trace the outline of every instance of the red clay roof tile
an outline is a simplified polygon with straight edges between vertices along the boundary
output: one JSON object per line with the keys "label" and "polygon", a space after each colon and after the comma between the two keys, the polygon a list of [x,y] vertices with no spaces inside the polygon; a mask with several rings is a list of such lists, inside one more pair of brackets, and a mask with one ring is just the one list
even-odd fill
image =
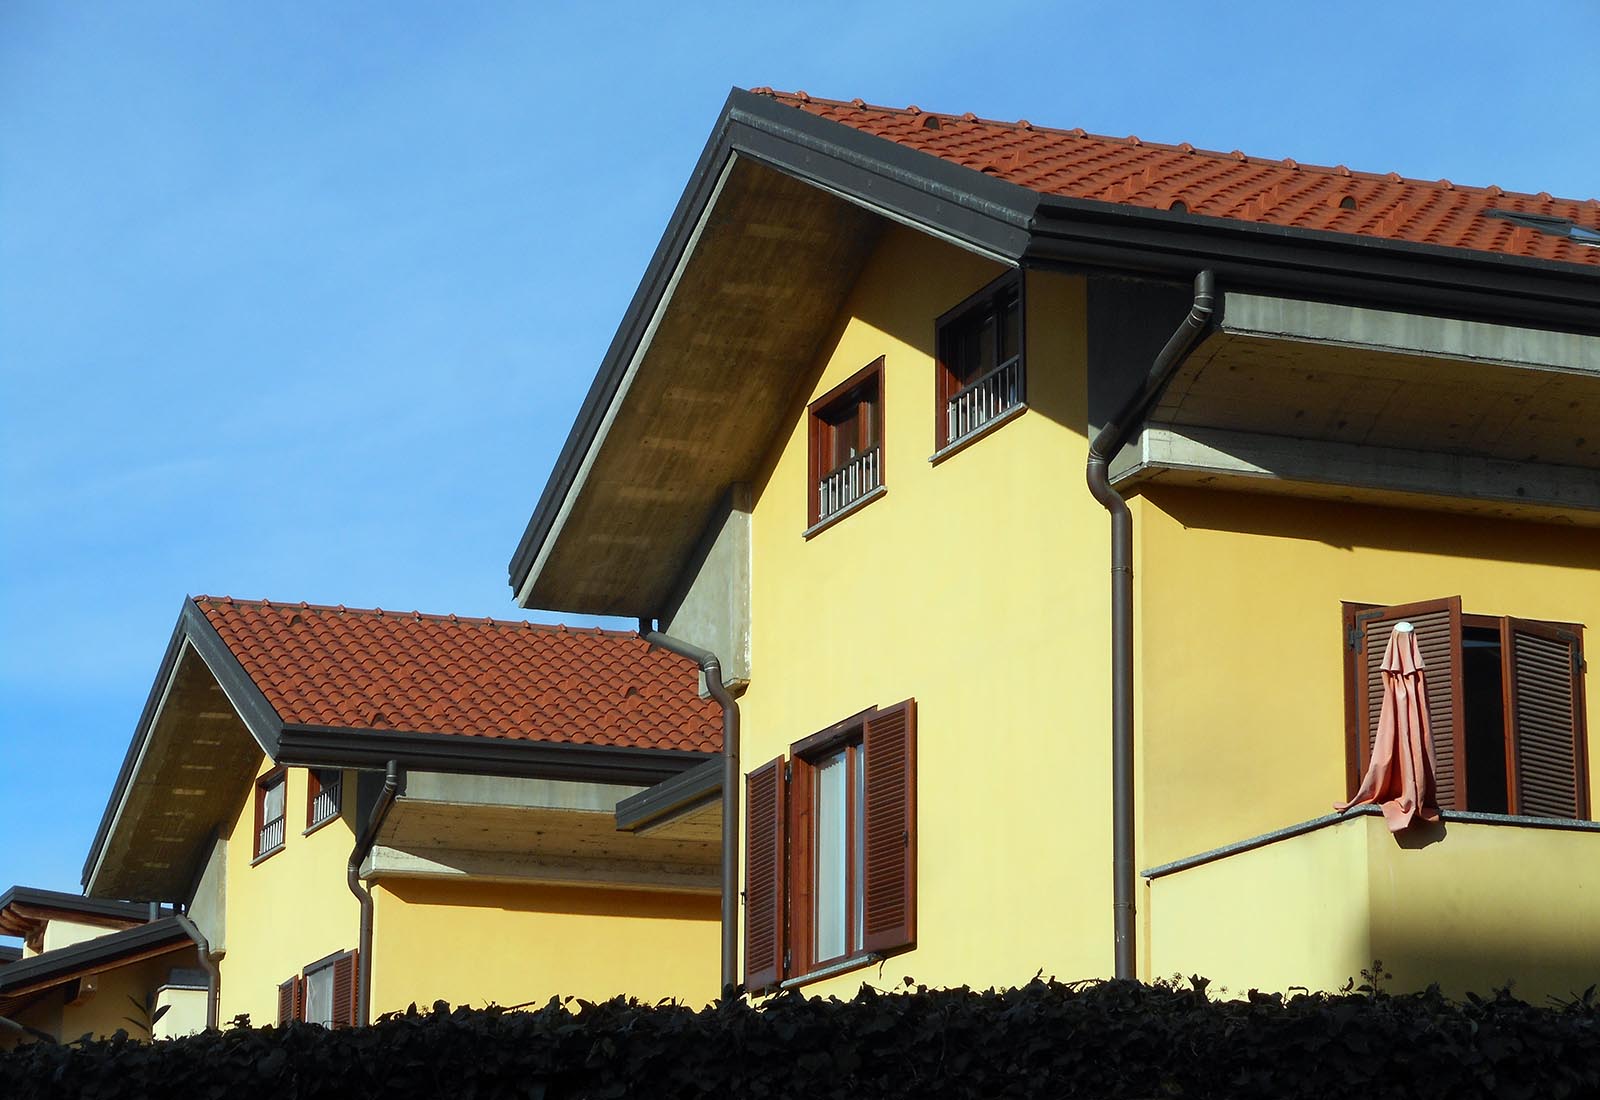
{"label": "red clay roof tile", "polygon": [[692,661],[650,646],[635,633],[550,626],[526,622],[232,599],[201,596],[194,601],[285,724],[446,734],[510,739],[715,752],[722,748],[718,705],[697,695],[697,670]]}
{"label": "red clay roof tile", "polygon": [[1576,264],[1600,265],[1600,249],[1563,237],[1527,229],[1487,213],[1497,209],[1566,219],[1600,233],[1600,199],[1575,200],[1506,192],[1497,187],[1468,187],[1447,180],[1427,181],[1301,163],[1195,149],[1186,143],[1176,146],[1041,127],[1026,121],[1012,123],[953,115],[829,100],[757,87],[754,91],[802,110],[1047,194],[1164,210],[1177,209],[1191,214],[1490,252]]}

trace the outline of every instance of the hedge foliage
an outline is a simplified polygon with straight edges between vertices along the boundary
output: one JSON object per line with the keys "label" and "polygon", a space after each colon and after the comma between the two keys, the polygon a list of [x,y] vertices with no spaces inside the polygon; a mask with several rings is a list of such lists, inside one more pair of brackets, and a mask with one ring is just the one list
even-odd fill
{"label": "hedge foliage", "polygon": [[864,990],[849,1002],[781,995],[755,1007],[735,998],[699,1011],[669,1003],[555,1001],[536,1011],[435,1008],[389,1016],[370,1028],[330,1031],[312,1025],[230,1029],[149,1045],[125,1039],[30,1045],[0,1056],[0,1097],[145,1098],[408,1098],[833,1097],[1272,1097],[1562,1098],[1600,1096],[1600,1004],[1592,990],[1569,1004],[1533,1007],[1507,994],[1453,1003],[1434,991],[1397,997],[1375,992],[1215,1001],[1195,978],[1187,985],[1037,981],[1016,990]]}

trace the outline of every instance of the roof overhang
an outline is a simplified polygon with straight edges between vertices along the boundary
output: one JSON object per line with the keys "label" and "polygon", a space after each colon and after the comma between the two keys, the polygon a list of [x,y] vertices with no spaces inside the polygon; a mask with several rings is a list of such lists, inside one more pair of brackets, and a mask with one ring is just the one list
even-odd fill
{"label": "roof overhang", "polygon": [[262,754],[280,764],[382,770],[391,759],[406,768],[484,775],[525,776],[645,785],[668,779],[709,759],[709,753],[387,730],[322,727],[284,723],[194,601],[186,600],[82,870],[86,895],[127,899],[173,901],[186,899],[216,833],[224,831],[245,797]]}
{"label": "roof overhang", "polygon": [[125,965],[193,946],[193,942],[177,917],[168,917],[135,927],[110,933],[15,962],[0,968],[0,1015],[25,998],[75,979],[113,967]]}
{"label": "roof overhang", "polygon": [[1113,464],[1113,481],[1121,490],[1173,484],[1236,488],[1600,527],[1600,431],[1595,431],[1594,410],[1600,407],[1600,337],[1595,336],[1231,292],[1224,294],[1219,323],[1175,376],[1144,428]]}
{"label": "roof overhang", "polygon": [[144,923],[149,919],[149,907],[120,901],[100,899],[22,886],[15,886],[0,895],[0,935],[20,937],[37,948],[49,923],[57,920],[116,929]]}
{"label": "roof overhang", "polygon": [[646,616],[662,614],[682,569],[727,485],[750,477],[865,258],[874,225],[895,221],[1007,264],[1188,281],[1201,268],[1213,269],[1223,286],[1504,324],[1600,333],[1600,267],[1049,196],[761,96],[735,90],[722,113],[597,375],[508,568],[519,604],[572,612]]}

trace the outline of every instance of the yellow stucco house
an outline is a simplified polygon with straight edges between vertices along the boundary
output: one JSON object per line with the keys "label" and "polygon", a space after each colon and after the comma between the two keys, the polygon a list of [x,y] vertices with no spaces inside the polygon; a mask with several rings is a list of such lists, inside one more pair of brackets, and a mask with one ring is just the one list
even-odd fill
{"label": "yellow stucco house", "polygon": [[[200,597],[186,601],[84,867],[82,908],[125,915],[146,910],[127,901],[169,903],[152,928],[177,929],[189,974],[200,973],[201,1021],[357,1023],[414,1003],[522,1004],[555,996],[711,999],[717,993],[718,833],[695,815],[717,796],[721,733],[716,706],[696,695],[694,665],[625,633],[410,613]],[[617,809],[664,787],[675,792],[673,821],[657,828],[650,798],[622,822]],[[57,1038],[115,1027],[39,1025]],[[41,994],[39,1012],[59,1010],[64,992]]]}
{"label": "yellow stucco house", "polygon": [[0,934],[21,938],[23,944],[0,955],[0,1050],[43,1036],[58,1040],[107,1035],[121,1030],[140,1038],[166,1038],[195,1032],[206,1026],[206,975],[198,954],[193,926],[170,908],[96,899],[17,885],[0,894]]}
{"label": "yellow stucco house", "polygon": [[[509,567],[521,606],[640,618],[652,640],[698,658],[727,721],[724,854],[743,887],[723,894],[723,974],[755,989],[850,993],[860,983],[1019,984],[1040,970],[1066,978],[1204,973],[1231,989],[1336,988],[1380,957],[1398,985],[1566,994],[1600,979],[1600,829],[1590,818],[1597,703],[1584,659],[1584,631],[1600,614],[1600,205],[1008,123],[761,91],[732,93],[617,334]],[[1393,836],[1370,811],[1334,814],[1367,765],[1383,642],[1402,618],[1414,622],[1427,663],[1443,823]]]}

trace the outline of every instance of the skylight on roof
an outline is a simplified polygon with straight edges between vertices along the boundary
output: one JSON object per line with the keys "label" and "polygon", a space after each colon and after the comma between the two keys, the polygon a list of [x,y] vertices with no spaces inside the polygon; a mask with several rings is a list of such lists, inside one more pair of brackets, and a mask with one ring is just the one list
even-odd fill
{"label": "skylight on roof", "polygon": [[1600,230],[1578,225],[1570,219],[1549,215],[1497,209],[1486,211],[1486,216],[1508,220],[1517,225],[1549,235],[1567,238],[1581,244],[1593,247],[1600,247]]}

